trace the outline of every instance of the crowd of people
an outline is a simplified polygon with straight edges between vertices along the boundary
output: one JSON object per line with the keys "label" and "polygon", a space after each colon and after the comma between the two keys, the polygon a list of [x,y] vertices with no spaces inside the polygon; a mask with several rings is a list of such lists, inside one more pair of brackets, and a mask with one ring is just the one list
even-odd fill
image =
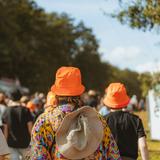
{"label": "crowd of people", "polygon": [[[131,113],[135,106],[133,96],[131,99],[127,94],[124,84],[120,83],[112,83],[103,90],[105,90],[105,94],[102,98],[99,93],[93,90],[85,91],[85,87],[82,83],[80,69],[73,67],[62,67],[57,70],[54,84],[52,86],[46,97],[43,93],[36,93],[31,96],[22,96],[16,93],[12,95],[12,98],[7,97],[4,93],[0,93],[0,126],[3,133],[0,130],[0,159],[23,160],[23,159],[40,160],[62,160],[66,159],[97,160],[136,160],[138,157],[138,147],[141,154],[142,160],[147,160],[149,159],[145,133],[141,119],[137,116]],[[143,106],[143,102],[139,102]]]}

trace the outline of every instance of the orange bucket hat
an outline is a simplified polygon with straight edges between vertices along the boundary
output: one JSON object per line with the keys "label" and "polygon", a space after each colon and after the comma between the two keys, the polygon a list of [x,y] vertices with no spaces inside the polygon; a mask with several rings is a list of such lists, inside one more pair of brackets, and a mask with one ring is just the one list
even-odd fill
{"label": "orange bucket hat", "polygon": [[56,95],[51,91],[49,91],[47,95],[46,106],[45,104],[46,107],[51,106],[57,105],[56,104],[56,96],[55,98]]}
{"label": "orange bucket hat", "polygon": [[111,83],[105,91],[106,91],[106,96],[105,96],[103,101],[106,106],[113,109],[120,109],[126,107],[127,107],[128,103],[129,103],[130,99],[127,94],[125,86],[121,83]]}
{"label": "orange bucket hat", "polygon": [[79,69],[74,67],[62,67],[57,70],[56,75],[55,84],[51,87],[51,91],[55,93],[56,95],[63,96],[76,96],[80,95],[84,92],[85,88],[82,84],[81,81],[81,74]]}

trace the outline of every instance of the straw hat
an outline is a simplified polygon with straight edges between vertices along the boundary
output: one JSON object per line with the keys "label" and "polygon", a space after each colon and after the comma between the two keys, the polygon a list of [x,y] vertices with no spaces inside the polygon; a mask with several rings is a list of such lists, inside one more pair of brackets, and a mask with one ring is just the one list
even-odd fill
{"label": "straw hat", "polygon": [[106,96],[105,96],[103,101],[106,106],[113,109],[119,109],[123,108],[127,106],[130,100],[130,99],[127,94],[126,91],[126,90],[125,86],[121,83],[111,83],[106,90]]}
{"label": "straw hat", "polygon": [[74,67],[62,67],[57,70],[56,75],[55,84],[51,87],[51,91],[53,91],[56,95],[63,96],[76,96],[80,95],[84,92],[85,88],[82,84],[81,81],[81,74],[79,69]]}
{"label": "straw hat", "polygon": [[98,117],[98,115],[96,111],[90,107],[85,106],[65,116],[61,124],[61,125],[56,133],[56,145],[57,143],[58,150],[63,156],[69,159],[81,159],[89,156],[95,152],[100,144],[103,138],[103,127],[102,123]]}

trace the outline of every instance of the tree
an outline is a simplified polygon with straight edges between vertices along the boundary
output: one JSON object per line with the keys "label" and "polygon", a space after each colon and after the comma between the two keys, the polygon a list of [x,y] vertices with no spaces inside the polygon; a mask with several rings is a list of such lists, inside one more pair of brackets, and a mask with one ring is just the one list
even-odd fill
{"label": "tree", "polygon": [[148,93],[149,89],[153,88],[152,87],[152,77],[151,73],[147,72],[140,74],[138,78],[139,79],[141,83],[140,87],[142,91],[142,97],[146,97]]}
{"label": "tree", "polygon": [[136,28],[141,29],[145,31],[147,30],[151,30],[157,28],[159,29],[160,21],[160,1],[158,0],[131,0],[127,1],[123,0],[119,0],[120,4],[120,10],[118,10],[116,14],[112,14],[112,16],[116,18],[123,24],[127,24],[132,28]]}
{"label": "tree", "polygon": [[[25,0],[7,0],[5,1],[0,1],[0,14],[1,18],[0,25],[0,66],[1,64],[0,76],[13,77],[18,77],[22,83],[24,85],[28,87],[33,91],[39,90],[42,91],[46,91],[53,82],[55,73],[58,67],[65,65],[72,65],[80,67],[84,76],[84,82],[87,88],[92,88],[102,89],[103,84],[107,77],[106,74],[103,74],[106,65],[101,64],[100,55],[98,52],[98,42],[93,34],[91,29],[87,28],[82,22],[77,25],[73,25],[73,20],[67,14],[63,14],[59,15],[55,13],[50,13],[52,14],[45,13],[43,9],[39,8],[33,1]],[[99,78],[101,76],[104,75],[104,78]],[[97,72],[100,76],[96,76]],[[91,75],[95,75],[94,79]]]}
{"label": "tree", "polygon": [[75,26],[74,19],[70,18],[67,14],[47,13],[31,0],[0,0],[0,19],[1,17],[0,26],[0,76],[7,77],[18,77],[23,84],[31,89],[31,91],[47,91],[54,82],[54,79],[56,71],[60,66],[76,66],[81,69],[83,82],[87,89],[95,89],[104,92],[105,87],[112,82],[123,81],[126,85],[131,95],[137,91],[140,93],[139,85],[138,87],[139,82],[137,79],[138,74],[133,72],[119,69],[106,62],[102,62],[100,53],[98,52],[99,44],[91,29],[87,27],[81,22]]}
{"label": "tree", "polygon": [[74,53],[76,35],[74,32],[76,26],[73,25],[73,20],[66,15],[65,14],[59,15],[55,13],[47,14],[32,1],[26,0],[8,0],[4,1],[0,1],[0,14],[1,18],[0,25],[0,66],[1,64],[0,76],[13,77],[18,77],[22,83],[34,91],[37,90],[46,90],[46,86],[50,86],[49,85],[53,79],[50,75],[53,75],[58,67],[62,65],[67,65],[71,64],[71,60]]}

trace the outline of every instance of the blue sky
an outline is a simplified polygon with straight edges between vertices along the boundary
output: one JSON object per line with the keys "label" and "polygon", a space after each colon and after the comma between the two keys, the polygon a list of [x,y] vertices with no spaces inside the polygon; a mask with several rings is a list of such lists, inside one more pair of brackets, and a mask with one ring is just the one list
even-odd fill
{"label": "blue sky", "polygon": [[145,32],[134,29],[134,30],[125,25],[121,25],[117,20],[109,17],[104,16],[102,10],[104,10],[108,13],[115,12],[118,6],[117,4],[117,0],[75,0],[35,0],[39,6],[43,8],[48,12],[54,12],[61,13],[63,12],[68,13],[70,17],[74,18],[76,23],[83,21],[87,27],[92,28],[93,32],[96,36],[99,42],[100,47],[99,50],[102,55],[102,59],[109,62],[114,65],[120,67],[121,69],[128,68],[139,72],[148,71],[156,71],[160,69],[159,54],[160,50],[160,46],[155,45],[160,41],[160,36],[155,31],[149,32]]}

